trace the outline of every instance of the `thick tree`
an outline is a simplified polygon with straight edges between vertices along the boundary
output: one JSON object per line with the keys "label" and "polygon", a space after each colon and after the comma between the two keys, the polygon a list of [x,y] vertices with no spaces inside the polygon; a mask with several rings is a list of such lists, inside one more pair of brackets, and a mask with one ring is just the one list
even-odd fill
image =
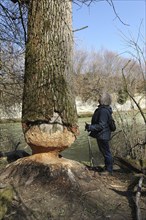
{"label": "thick tree", "polygon": [[28,4],[28,33],[26,47],[25,67],[23,100],[22,115],[22,119],[23,129],[26,141],[32,149],[33,153],[54,151],[52,152],[58,152],[66,148],[74,142],[77,129],[77,116],[74,95],[73,96],[72,73],[72,49],[73,45],[72,24],[72,5],[71,1],[67,0],[62,1],[58,0],[30,0]]}

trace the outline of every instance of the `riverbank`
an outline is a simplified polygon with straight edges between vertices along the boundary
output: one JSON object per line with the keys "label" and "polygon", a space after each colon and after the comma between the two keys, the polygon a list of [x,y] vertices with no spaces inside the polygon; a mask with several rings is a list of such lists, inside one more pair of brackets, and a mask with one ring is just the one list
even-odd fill
{"label": "riverbank", "polygon": [[[91,100],[89,100],[85,102],[79,97],[77,97],[76,100],[76,105],[78,117],[91,117],[98,105],[99,104]],[[13,106],[10,110],[9,112],[7,109],[7,113],[4,109],[3,112],[1,109],[0,114],[0,123],[4,123],[3,122],[7,123],[8,121],[13,122],[17,122],[21,120],[21,108],[22,108],[21,104],[18,106]],[[113,97],[112,108],[114,112],[123,111],[121,112],[126,112],[134,110],[136,111],[138,110],[137,107],[133,101],[129,99],[122,105],[118,104],[116,101],[117,99],[115,95],[113,95]],[[146,110],[146,101],[145,96],[136,95],[135,99],[138,104],[140,105],[141,109]]]}
{"label": "riverbank", "polygon": [[[77,111],[79,116],[86,115],[86,114],[89,115],[93,114],[98,105],[99,104],[91,100],[84,102],[79,98],[77,98],[76,101]],[[135,103],[130,99],[129,99],[123,104],[122,105],[116,102],[117,99],[114,94],[113,96],[113,100],[112,105],[113,112],[122,111],[122,112],[126,112],[134,110],[137,111],[138,109]],[[144,95],[142,96],[137,95],[135,98],[136,103],[137,102],[141,109],[146,110],[146,97]]]}

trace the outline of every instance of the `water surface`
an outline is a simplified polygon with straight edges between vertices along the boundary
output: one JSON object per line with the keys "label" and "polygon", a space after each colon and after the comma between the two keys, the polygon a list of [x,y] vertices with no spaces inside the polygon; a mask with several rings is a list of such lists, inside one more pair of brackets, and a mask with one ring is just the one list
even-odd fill
{"label": "water surface", "polygon": [[[25,142],[22,130],[21,123],[8,123],[4,124],[0,124],[0,151],[5,151],[3,152],[14,150],[19,141],[20,143],[17,149],[23,149],[29,153],[31,153],[30,147]],[[88,132],[84,130],[85,125],[85,121],[86,122],[90,123],[91,118],[80,118],[78,122],[80,133],[79,135],[73,144],[67,149],[62,152],[61,153],[62,156],[71,159],[79,161],[89,161],[89,147]],[[99,151],[98,150],[97,144],[95,139],[91,138],[90,138],[92,149],[92,151],[94,155],[97,160],[97,164],[100,160],[101,163],[101,155]]]}

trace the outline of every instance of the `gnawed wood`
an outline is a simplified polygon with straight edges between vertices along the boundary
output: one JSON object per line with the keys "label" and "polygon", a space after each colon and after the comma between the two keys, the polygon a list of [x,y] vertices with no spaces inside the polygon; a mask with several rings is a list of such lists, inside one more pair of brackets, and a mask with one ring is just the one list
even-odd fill
{"label": "gnawed wood", "polygon": [[[42,182],[44,177],[44,182],[45,181],[52,181],[52,182],[61,177],[65,175],[68,180],[75,185],[77,185],[77,179],[79,178],[88,179],[89,177],[89,173],[85,166],[82,164],[76,161],[67,159],[62,157],[58,157],[54,155],[54,151],[51,153],[47,153],[35,154],[28,157],[22,158],[6,166],[7,167],[2,170],[0,177],[1,181],[7,179],[7,182],[13,183],[13,185],[16,179],[18,184],[19,183],[23,183],[24,185],[28,185],[32,183],[33,182],[38,181]],[[60,184],[62,184],[61,181]],[[44,176],[43,175],[44,172]]]}
{"label": "gnawed wood", "polygon": [[25,139],[27,143],[31,148],[32,150],[32,154],[53,151],[59,152],[69,147],[75,140],[75,135],[70,131],[66,128],[59,124],[48,124],[44,123],[39,125],[34,125],[30,127],[29,128],[25,133]]}

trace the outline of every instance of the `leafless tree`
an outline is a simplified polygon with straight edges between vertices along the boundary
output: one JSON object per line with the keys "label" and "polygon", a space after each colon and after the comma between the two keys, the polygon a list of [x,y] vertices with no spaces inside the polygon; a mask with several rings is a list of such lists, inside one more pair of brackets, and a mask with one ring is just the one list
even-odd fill
{"label": "leafless tree", "polygon": [[[135,159],[140,159],[142,160],[146,158],[146,132],[145,128],[146,122],[145,110],[146,106],[146,102],[144,102],[146,95],[146,85],[145,62],[145,54],[144,50],[145,46],[145,42],[141,33],[140,29],[139,28],[138,36],[136,40],[130,37],[126,37],[124,34],[124,39],[128,47],[127,53],[131,55],[131,59],[128,60],[123,66],[121,70],[121,73],[123,81],[123,87],[125,92],[128,96],[128,98],[131,103],[131,111],[128,113],[126,118],[126,114],[121,117],[121,123],[123,132],[125,137],[125,141],[127,146],[129,150],[129,156]],[[124,116],[126,122],[123,124],[122,120]],[[142,40],[142,44],[138,41]],[[139,96],[139,98],[136,97]]]}
{"label": "leafless tree", "polygon": [[12,118],[17,115],[19,115],[14,113],[21,111],[22,93],[23,87],[24,59],[24,55],[26,36],[27,8],[23,5],[14,5],[11,1],[5,0],[0,2],[0,58],[0,102],[1,110],[0,114],[4,115],[6,117]]}

